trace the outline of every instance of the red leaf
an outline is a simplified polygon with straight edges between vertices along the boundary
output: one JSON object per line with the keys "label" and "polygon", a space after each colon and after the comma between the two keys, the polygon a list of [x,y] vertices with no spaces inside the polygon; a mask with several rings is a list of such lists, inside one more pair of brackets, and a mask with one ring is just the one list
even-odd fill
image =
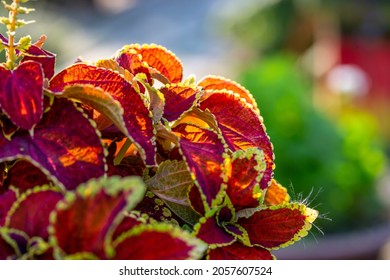
{"label": "red leaf", "polygon": [[184,113],[191,109],[195,105],[199,98],[201,89],[196,87],[182,84],[169,84],[159,90],[164,94],[165,100],[165,104],[163,117],[167,119],[170,122],[176,120]]}
{"label": "red leaf", "polygon": [[43,111],[43,74],[41,66],[38,62],[31,61],[23,62],[16,68],[13,71],[0,67],[0,106],[3,111],[15,125],[27,130],[31,129],[34,125],[38,123],[42,117]]}
{"label": "red leaf", "polygon": [[274,258],[270,251],[261,247],[256,246],[252,247],[245,246],[238,242],[236,242],[230,245],[208,250],[208,259],[213,260],[273,260]]}
{"label": "red leaf", "polygon": [[20,160],[13,164],[11,168],[9,168],[5,184],[8,186],[14,186],[21,193],[36,186],[40,186],[50,183],[47,177],[40,169],[29,162],[24,160]]}
{"label": "red leaf", "polygon": [[258,211],[248,218],[244,217],[238,219],[237,223],[247,231],[251,244],[260,245],[266,248],[276,248],[280,246],[286,246],[291,244],[307,234],[308,229],[311,227],[311,221],[309,215],[305,213],[307,208],[303,205],[295,204],[288,207],[268,208]]}
{"label": "red leaf", "polygon": [[260,188],[259,183],[261,180],[266,167],[264,161],[262,150],[253,149],[249,149],[245,151],[240,150],[235,152],[229,165],[227,165],[228,186],[226,191],[235,209],[240,210],[244,208],[254,208],[259,206],[259,202],[263,197],[263,192]]}
{"label": "red leaf", "polygon": [[224,182],[222,176],[222,167],[224,160],[223,156],[225,152],[225,148],[222,141],[214,131],[205,129],[189,124],[181,124],[172,129],[180,138],[180,148],[189,169],[195,178],[195,183],[200,189],[206,200],[207,205],[211,206],[214,199],[215,200],[222,189],[222,185]]}
{"label": "red leaf", "polygon": [[273,148],[269,138],[265,130],[262,119],[250,105],[242,100],[238,95],[235,95],[225,91],[216,91],[209,97],[200,104],[200,109],[204,110],[208,109],[215,117],[219,128],[224,138],[230,149],[234,151],[239,150],[245,150],[252,147],[261,148],[263,151],[267,167],[260,184],[262,190],[263,189],[267,188],[272,178],[273,174],[274,163]]}
{"label": "red leaf", "polygon": [[68,193],[64,200],[60,202],[51,217],[51,228],[50,233],[56,252],[60,257],[85,252],[91,253],[101,258],[107,258],[107,254],[111,254],[107,250],[113,233],[124,217],[123,212],[128,210],[138,203],[143,196],[144,192],[144,188],[138,178],[131,178],[121,179],[118,177],[111,177],[107,179],[92,180],[83,185],[79,186],[75,193]]}
{"label": "red leaf", "polygon": [[183,74],[183,69],[182,64],[178,58],[171,52],[165,48],[161,46],[155,45],[142,45],[142,46],[133,44],[125,47],[125,50],[134,50],[142,56],[142,61],[147,63],[147,64],[155,69],[164,76],[172,83],[176,83],[181,82]]}
{"label": "red leaf", "polygon": [[30,237],[38,236],[44,239],[48,239],[48,232],[49,218],[51,211],[55,208],[57,203],[63,198],[63,195],[57,191],[52,190],[45,188],[39,188],[41,189],[28,191],[15,202],[11,210],[8,214],[6,226],[23,231]]}
{"label": "red leaf", "polygon": [[209,244],[220,246],[223,245],[231,244],[235,239],[235,237],[226,232],[224,228],[218,225],[216,220],[214,216],[209,218],[202,218],[200,222],[196,227],[197,227],[196,232],[196,237],[197,237],[202,240]]}
{"label": "red leaf", "polygon": [[124,51],[119,54],[116,59],[116,60],[121,67],[127,70],[132,74],[135,76],[136,75],[140,73],[142,73],[146,75],[148,83],[152,85],[153,84],[153,80],[151,76],[151,74],[147,66],[145,66],[142,62],[142,56],[136,52],[137,51],[131,49],[131,50]]}
{"label": "red leaf", "polygon": [[201,257],[206,246],[187,232],[180,230],[167,224],[155,224],[153,225],[140,225],[129,231],[116,241],[114,245],[116,252],[114,259],[121,260],[174,260],[197,259]]}
{"label": "red leaf", "polygon": [[273,179],[270,186],[267,188],[264,201],[264,204],[269,206],[274,205],[278,205],[289,202],[290,198],[288,194],[287,189],[280,184],[274,179]]}
{"label": "red leaf", "polygon": [[34,45],[31,45],[29,49],[24,53],[23,52],[23,57],[22,62],[29,61],[33,61],[38,62],[42,66],[44,73],[45,78],[50,79],[53,77],[55,70],[55,54],[54,54]]}
{"label": "red leaf", "polygon": [[189,189],[188,199],[192,208],[199,214],[202,216],[204,216],[206,212],[202,199],[202,196],[200,192],[199,188],[194,185]]}
{"label": "red leaf", "polygon": [[153,123],[148,110],[139,94],[135,90],[129,82],[115,72],[105,69],[96,67],[91,65],[81,64],[75,64],[64,70],[54,77],[50,83],[50,89],[56,92],[63,91],[66,86],[80,84],[87,84],[99,87],[109,94],[120,103],[124,111],[123,117],[127,131],[123,131],[126,135],[134,140],[145,160],[147,165],[152,166],[156,164],[156,156],[154,140]]}
{"label": "red leaf", "polygon": [[142,223],[136,219],[136,218],[126,214],[127,215],[124,215],[123,219],[120,223],[116,228],[112,236],[112,240],[116,240],[119,236],[128,231],[134,227]]}
{"label": "red leaf", "polygon": [[19,131],[13,135],[12,141],[8,141],[0,132],[0,146],[4,148],[0,150],[0,161],[12,160],[22,158],[27,160],[39,168],[55,182],[60,185],[64,185],[68,189],[74,189],[80,184],[92,178],[104,175],[105,171],[105,163],[104,148],[95,128],[91,125],[89,120],[75,107],[73,103],[64,99],[54,101],[54,103],[49,112],[47,112],[41,122],[35,127],[33,137],[27,131]]}
{"label": "red leaf", "polygon": [[12,189],[8,190],[4,193],[0,195],[0,227],[4,225],[6,218],[7,215],[14,202],[15,202],[17,198],[17,195]]}
{"label": "red leaf", "polygon": [[198,86],[200,86],[206,90],[214,91],[215,90],[227,90],[232,91],[240,96],[240,97],[245,99],[247,103],[251,104],[254,108],[257,108],[257,104],[254,98],[250,92],[244,87],[238,83],[234,81],[222,77],[214,76],[210,76],[212,75],[204,77],[199,83]]}

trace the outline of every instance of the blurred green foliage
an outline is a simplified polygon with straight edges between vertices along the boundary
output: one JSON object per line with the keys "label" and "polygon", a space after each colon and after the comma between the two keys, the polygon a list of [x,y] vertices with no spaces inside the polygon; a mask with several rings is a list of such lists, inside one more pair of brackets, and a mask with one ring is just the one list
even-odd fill
{"label": "blurred green foliage", "polygon": [[352,108],[344,108],[337,116],[331,117],[321,112],[313,106],[311,93],[312,89],[308,79],[304,77],[296,66],[294,56],[276,54],[266,58],[244,70],[239,80],[253,94],[258,104],[273,145],[276,158],[275,178],[284,185],[292,188],[291,193],[297,193],[295,199],[300,199],[298,193],[302,194],[303,199],[307,197],[313,207],[319,210],[327,219],[319,219],[317,225],[326,233],[343,231],[366,227],[381,221],[384,217],[383,210],[376,195],[376,182],[384,168],[386,164],[386,157],[380,141],[377,124],[374,118],[370,115]]}

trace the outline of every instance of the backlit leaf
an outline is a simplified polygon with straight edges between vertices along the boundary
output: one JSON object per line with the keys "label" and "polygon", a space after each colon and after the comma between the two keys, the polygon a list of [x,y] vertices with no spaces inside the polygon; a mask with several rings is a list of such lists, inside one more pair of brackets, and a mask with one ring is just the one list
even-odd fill
{"label": "backlit leaf", "polygon": [[86,84],[87,85],[77,85],[69,86],[65,87],[63,92],[54,93],[57,96],[72,99],[79,101],[86,105],[90,106],[96,110],[110,120],[122,133],[127,134],[127,129],[125,123],[123,119],[124,111],[120,103],[116,100],[108,93],[101,88]]}
{"label": "backlit leaf", "polygon": [[240,150],[233,153],[232,158],[227,162],[230,162],[226,166],[228,180],[227,184],[228,186],[226,191],[235,209],[240,210],[244,208],[258,207],[260,202],[264,197],[264,192],[260,187],[260,182],[266,169],[266,165],[264,161],[264,156],[262,150],[254,148],[248,148],[246,151]]}
{"label": "backlit leaf", "polygon": [[67,86],[74,85],[91,85],[102,89],[120,103],[124,111],[123,118],[126,128],[125,135],[134,141],[138,148],[140,153],[147,165],[152,166],[156,165],[156,161],[155,142],[152,119],[146,106],[140,94],[136,92],[132,85],[117,73],[107,69],[99,68],[95,66],[83,64],[75,64],[64,70],[54,77],[50,83],[50,89],[55,92],[63,91]]}
{"label": "backlit leaf", "polygon": [[200,188],[202,196],[204,196],[206,207],[211,207],[214,201],[216,201],[218,196],[223,190],[224,183],[223,174],[223,167],[225,148],[223,141],[214,131],[201,128],[193,125],[185,124],[180,124],[173,129],[173,132],[177,134],[180,138],[180,148],[185,161],[193,177],[195,184]]}
{"label": "backlit leaf", "polygon": [[196,104],[200,97],[201,89],[194,86],[190,86],[185,84],[169,84],[159,90],[164,94],[165,100],[165,106],[164,113],[163,117],[167,119],[170,122],[176,120],[184,113],[188,111],[193,108]]}
{"label": "backlit leaf", "polygon": [[94,179],[78,187],[75,193],[68,192],[64,199],[57,206],[51,217],[51,226],[49,230],[51,244],[53,244],[55,249],[55,257],[62,258],[68,255],[72,255],[87,252],[94,254],[101,258],[105,258],[112,254],[110,247],[110,243],[113,232],[123,219],[123,212],[128,211],[133,208],[142,198],[145,191],[145,187],[141,179],[137,177],[129,177],[123,178],[115,177],[111,177],[107,179]]}
{"label": "backlit leaf", "polygon": [[226,90],[231,91],[239,95],[240,97],[245,99],[247,103],[251,104],[253,107],[257,109],[257,104],[253,96],[245,87],[240,84],[236,82],[223,77],[222,77],[210,75],[209,76],[205,76],[198,84],[198,86],[200,86],[206,90],[212,91],[217,90]]}
{"label": "backlit leaf", "polygon": [[317,211],[311,209],[302,204],[296,203],[282,206],[272,206],[268,208],[262,209],[256,212],[251,217],[242,217],[238,219],[237,223],[247,231],[251,244],[262,246],[266,248],[275,249],[288,246],[306,236],[317,216]]}
{"label": "backlit leaf", "polygon": [[291,200],[289,196],[286,188],[284,187],[274,179],[273,179],[270,186],[267,188],[264,201],[264,204],[269,206],[273,205],[277,205],[287,203]]}
{"label": "backlit leaf", "polygon": [[95,64],[95,66],[102,68],[105,68],[113,71],[116,72],[124,77],[127,81],[131,82],[134,78],[134,75],[132,74],[127,70],[122,67],[116,60],[112,59],[106,59],[102,60],[98,60]]}
{"label": "backlit leaf", "polygon": [[105,171],[105,152],[100,138],[96,130],[82,112],[74,106],[73,102],[64,99],[60,100],[56,100],[49,111],[44,116],[41,122],[35,127],[33,136],[26,131],[19,131],[15,133],[10,141],[0,134],[0,161],[7,161],[17,159],[25,159],[40,169],[58,185],[63,186],[68,189],[74,189],[80,184],[92,178],[104,175]]}
{"label": "backlit leaf", "polygon": [[146,91],[149,97],[149,105],[148,103],[149,110],[152,114],[152,117],[155,124],[159,123],[161,120],[164,112],[165,102],[165,98],[163,94],[157,89],[151,86],[147,83],[143,83],[143,85],[146,89]]}
{"label": "backlit leaf", "polygon": [[43,73],[41,65],[39,63],[32,61],[28,61],[23,63],[22,63],[12,71],[4,68],[0,66],[0,107],[2,110],[10,119],[14,124],[24,129],[29,130],[42,119],[43,109]]}
{"label": "backlit leaf", "polygon": [[147,63],[151,67],[155,69],[165,77],[172,83],[178,83],[182,81],[183,73],[183,69],[181,61],[170,51],[163,47],[158,45],[141,45],[134,44],[123,47],[127,51],[134,50],[142,56],[142,61]]}
{"label": "backlit leaf", "polygon": [[263,150],[265,161],[267,166],[260,184],[261,189],[267,188],[272,178],[273,174],[274,162],[273,148],[269,138],[266,133],[262,118],[257,113],[250,104],[244,101],[237,95],[224,91],[216,91],[210,96],[201,102],[200,109],[204,110],[208,110],[215,116],[219,128],[227,144],[232,151],[241,150],[245,150],[252,147],[260,148]]}
{"label": "backlit leaf", "polygon": [[127,48],[120,50],[116,58],[117,63],[118,62],[119,66],[127,71],[132,74],[130,75],[136,76],[140,74],[143,74],[146,79],[145,79],[148,84],[153,85],[153,81],[148,64],[142,61],[142,55],[138,54],[136,50],[132,49],[125,49]]}

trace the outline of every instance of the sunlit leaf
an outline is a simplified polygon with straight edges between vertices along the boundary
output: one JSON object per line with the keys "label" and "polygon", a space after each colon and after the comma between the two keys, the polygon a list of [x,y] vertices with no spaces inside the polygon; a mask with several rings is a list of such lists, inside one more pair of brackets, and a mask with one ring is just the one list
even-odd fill
{"label": "sunlit leaf", "polygon": [[208,250],[207,259],[212,260],[272,260],[276,258],[270,253],[270,251],[261,247],[255,246],[251,247],[245,246],[238,242],[233,243],[233,244]]}
{"label": "sunlit leaf", "polygon": [[145,87],[149,97],[149,101],[148,107],[150,111],[152,114],[152,118],[155,124],[159,123],[161,120],[163,116],[165,104],[165,98],[163,94],[162,94],[160,90],[156,89],[147,83],[143,83],[144,87]]}
{"label": "sunlit leaf", "polygon": [[207,207],[211,207],[214,200],[218,200],[218,194],[222,194],[224,186],[223,167],[225,148],[223,141],[214,131],[201,128],[193,125],[185,124],[181,124],[172,129],[180,138],[180,147],[185,161],[193,177],[195,184],[200,188],[202,196],[204,197]]}
{"label": "sunlit leaf", "polygon": [[175,260],[198,259],[202,257],[207,246],[201,241],[185,231],[167,224],[151,224],[149,225],[140,225],[135,227],[122,235],[114,242],[114,246],[116,253],[114,259],[141,260]]}
{"label": "sunlit leaf", "polygon": [[188,124],[192,124],[202,128],[208,129],[212,129],[216,131],[218,131],[218,127],[214,116],[208,111],[203,111],[195,107],[191,110],[186,112],[172,125],[173,127],[178,125],[182,123]]}
{"label": "sunlit leaf", "polygon": [[0,150],[0,161],[4,161],[18,159],[25,159],[42,170],[46,175],[58,185],[63,186],[68,189],[74,189],[80,184],[92,178],[104,175],[105,171],[105,152],[100,138],[96,130],[80,110],[76,108],[72,102],[64,100],[56,100],[49,111],[44,116],[41,122],[35,127],[33,136],[26,131],[19,131],[12,136],[12,142],[8,140],[0,133],[0,146],[4,148]]}
{"label": "sunlit leaf", "polygon": [[290,201],[290,197],[288,193],[286,188],[284,187],[274,179],[273,179],[270,186],[267,188],[264,201],[264,204],[269,206],[273,205],[277,205],[287,203]]}
{"label": "sunlit leaf", "polygon": [[194,107],[199,99],[200,98],[201,88],[184,84],[169,84],[159,90],[164,94],[165,100],[165,107],[163,117],[167,119],[170,122],[176,120],[184,113],[188,111]]}
{"label": "sunlit leaf", "polygon": [[153,84],[152,74],[151,76],[150,70],[147,64],[142,62],[142,57],[136,50],[132,49],[128,49],[124,48],[126,49],[121,50],[116,57],[116,60],[120,67],[121,67],[130,73],[131,73],[131,75],[135,76],[141,73],[145,75],[147,83],[151,85]]}
{"label": "sunlit leaf", "polygon": [[302,204],[296,203],[282,206],[272,206],[268,208],[262,209],[256,212],[251,217],[243,217],[238,219],[237,223],[247,231],[251,244],[258,245],[268,248],[276,249],[280,247],[285,247],[292,244],[307,235],[317,215],[317,211],[311,209]]}
{"label": "sunlit leaf", "polygon": [[102,89],[120,103],[124,111],[123,115],[123,119],[126,126],[126,131],[122,131],[126,136],[133,140],[139,149],[140,154],[145,160],[147,165],[156,165],[155,139],[154,136],[152,119],[146,106],[140,94],[136,92],[132,85],[117,73],[110,70],[90,65],[82,64],[75,64],[64,70],[54,77],[50,83],[50,89],[55,92],[62,92],[67,86],[76,85],[91,85]]}
{"label": "sunlit leaf", "polygon": [[262,150],[254,148],[248,148],[246,151],[240,150],[233,153],[232,158],[228,160],[228,164],[226,164],[226,174],[228,178],[227,186],[228,186],[226,191],[235,209],[237,210],[259,206],[259,202],[264,198],[264,192],[260,187],[260,182],[266,169],[266,165],[264,161],[264,156]]}
{"label": "sunlit leaf", "polygon": [[145,187],[141,179],[137,177],[129,177],[123,178],[115,177],[111,177],[107,179],[92,180],[78,187],[75,193],[68,192],[64,199],[57,206],[55,210],[51,215],[50,240],[55,249],[55,257],[62,258],[66,256],[86,252],[92,253],[101,258],[105,258],[112,254],[110,247],[110,243],[113,232],[120,223],[124,217],[123,212],[132,209],[142,198],[145,191]]}
{"label": "sunlit leaf", "polygon": [[267,188],[272,178],[273,174],[274,162],[273,148],[269,138],[265,130],[262,119],[252,107],[237,95],[224,91],[216,91],[210,96],[201,102],[200,109],[204,110],[208,110],[215,116],[219,128],[224,138],[230,149],[234,151],[239,150],[245,150],[252,147],[260,148],[263,150],[264,156],[267,166],[260,184],[261,189]]}
{"label": "sunlit leaf", "polygon": [[172,83],[176,83],[181,82],[183,75],[183,69],[181,61],[170,51],[163,47],[158,45],[141,45],[134,44],[123,47],[125,51],[134,50],[142,56],[142,61],[147,63],[147,64],[155,69],[165,77]]}
{"label": "sunlit leaf", "polygon": [[123,119],[124,112],[123,108],[120,103],[111,96],[111,95],[100,88],[92,85],[84,84],[86,85],[77,85],[69,86],[65,87],[62,92],[55,93],[56,96],[76,100],[90,106],[99,112],[107,118],[121,131],[125,134],[127,134],[127,129],[125,123]]}
{"label": "sunlit leaf", "polygon": [[8,213],[5,225],[10,228],[18,229],[26,233],[30,237],[38,236],[44,239],[48,239],[48,234],[49,216],[51,212],[56,206],[57,203],[63,198],[63,194],[57,190],[55,190],[47,187],[38,187],[27,191],[18,198],[14,203]]}
{"label": "sunlit leaf", "polygon": [[24,129],[29,130],[42,119],[43,109],[43,73],[41,65],[39,63],[32,61],[28,61],[20,64],[18,67],[11,71],[0,66],[0,107],[2,110],[10,119],[14,124]]}
{"label": "sunlit leaf", "polygon": [[116,60],[112,59],[102,59],[104,60],[99,60],[94,64],[98,67],[105,68],[113,71],[116,72],[124,77],[127,81],[131,82],[134,78],[134,75],[120,65]]}
{"label": "sunlit leaf", "polygon": [[198,86],[200,86],[206,90],[214,91],[215,90],[226,90],[231,91],[239,95],[240,97],[245,99],[247,103],[251,104],[253,107],[257,109],[257,104],[253,96],[245,87],[238,83],[229,79],[222,77],[210,75],[203,77],[202,79],[198,84]]}

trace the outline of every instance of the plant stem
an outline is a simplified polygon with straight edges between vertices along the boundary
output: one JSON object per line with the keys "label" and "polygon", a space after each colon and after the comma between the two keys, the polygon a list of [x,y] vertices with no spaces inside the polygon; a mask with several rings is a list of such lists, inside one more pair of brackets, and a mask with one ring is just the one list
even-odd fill
{"label": "plant stem", "polygon": [[16,23],[18,14],[19,0],[13,0],[12,8],[10,9],[9,14],[10,25],[8,27],[8,31],[7,33],[9,41],[8,43],[9,45],[7,53],[7,67],[12,70],[15,66],[15,56],[16,58],[15,51],[15,39]]}
{"label": "plant stem", "polygon": [[130,147],[132,143],[130,140],[131,139],[126,139],[126,141],[125,142],[116,156],[113,163],[115,164],[113,165],[119,165],[122,160],[124,157],[127,151]]}

